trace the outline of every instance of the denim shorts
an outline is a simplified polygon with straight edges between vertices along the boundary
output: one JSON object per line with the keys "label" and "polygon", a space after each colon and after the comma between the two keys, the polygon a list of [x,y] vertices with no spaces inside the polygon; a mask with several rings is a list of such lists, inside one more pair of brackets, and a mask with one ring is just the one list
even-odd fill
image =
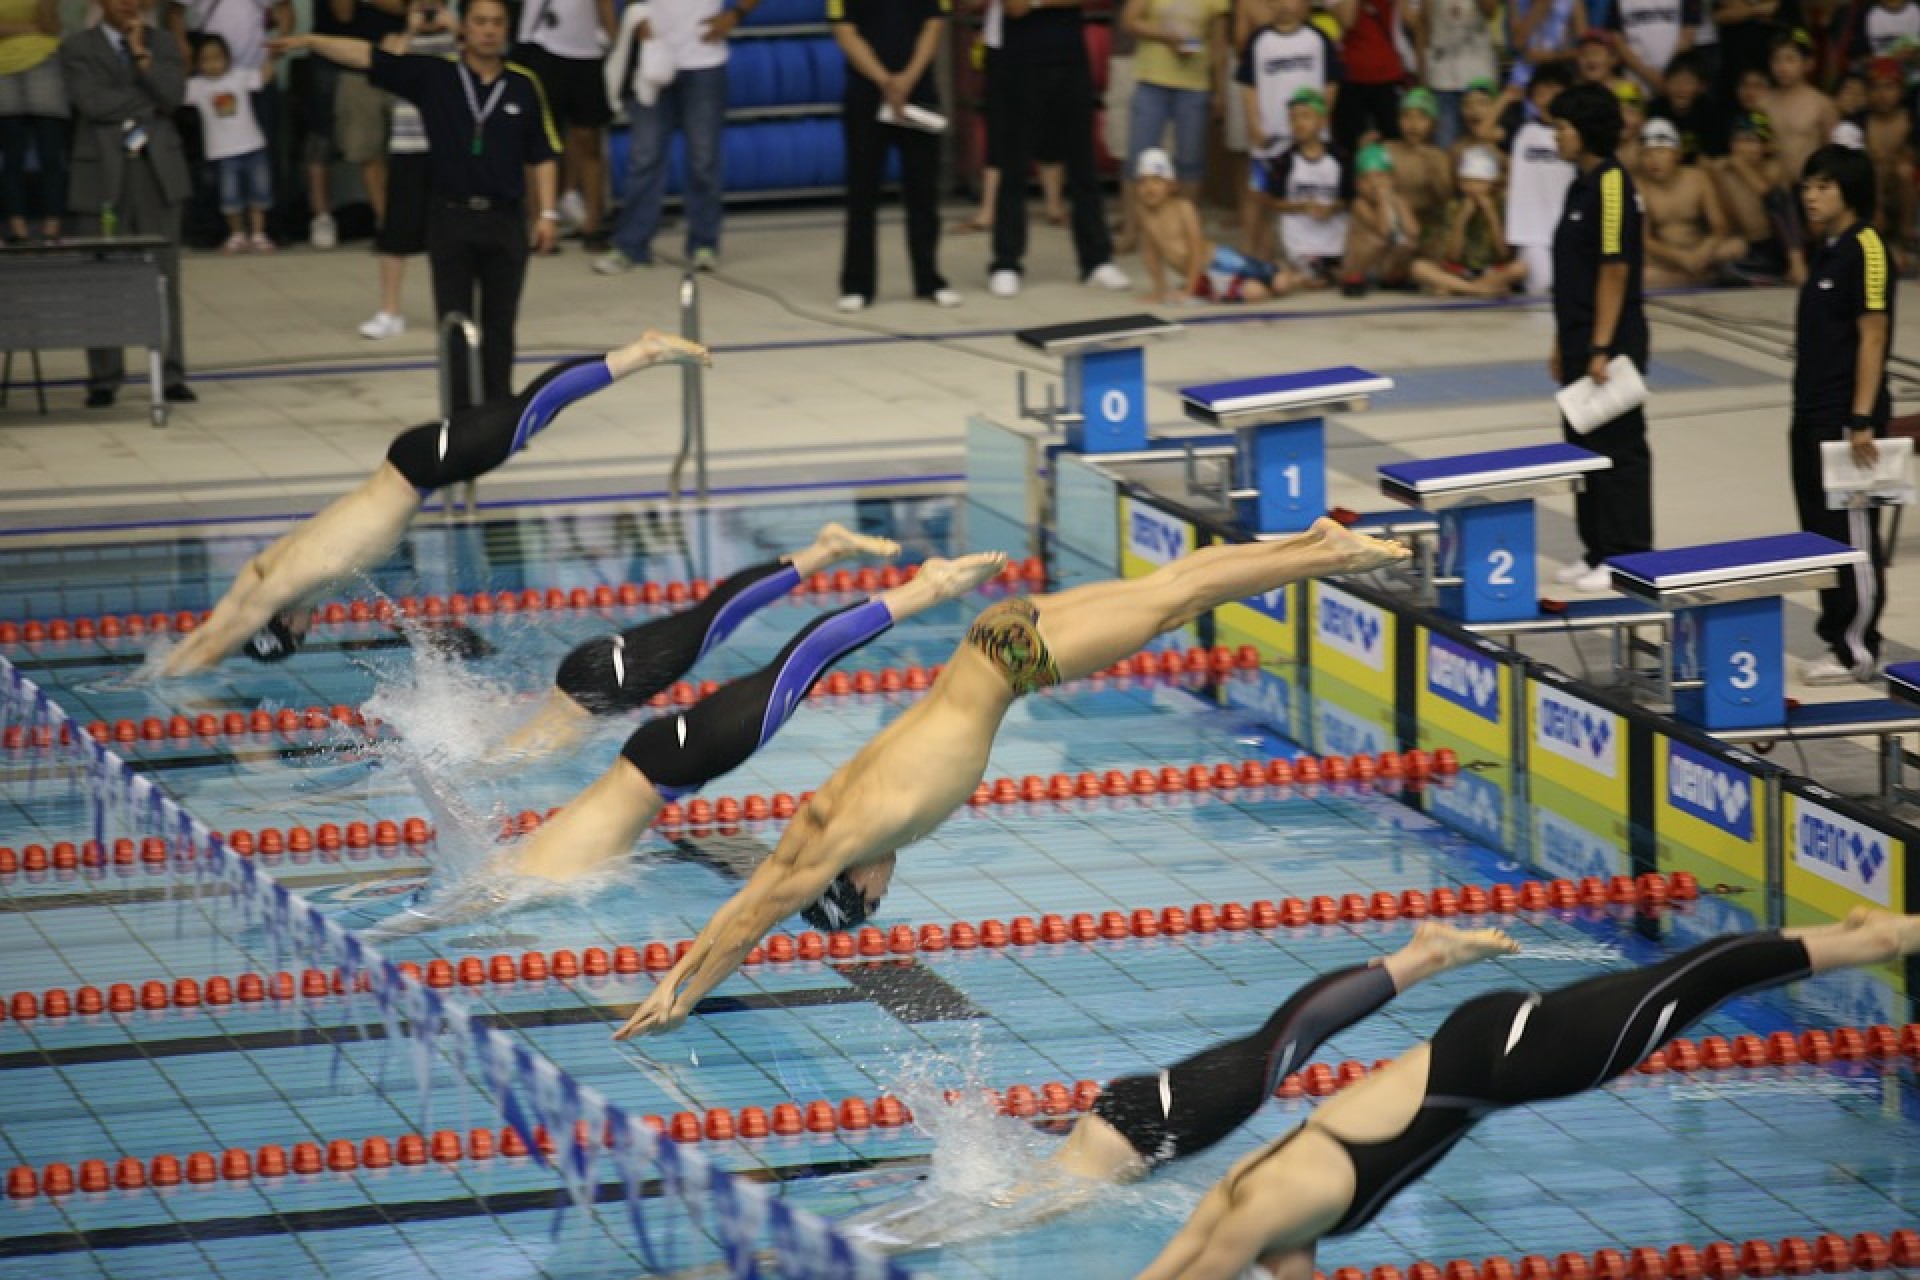
{"label": "denim shorts", "polygon": [[214,160],[218,172],[220,209],[223,214],[237,214],[248,208],[266,209],[272,205],[272,189],[270,155],[267,149]]}
{"label": "denim shorts", "polygon": [[1198,183],[1204,175],[1210,94],[1206,92],[1166,87],[1142,81],[1136,84],[1130,108],[1129,156],[1127,174],[1130,179],[1140,153],[1150,147],[1160,146],[1168,124],[1173,124],[1175,139],[1173,157],[1177,177],[1181,182]]}

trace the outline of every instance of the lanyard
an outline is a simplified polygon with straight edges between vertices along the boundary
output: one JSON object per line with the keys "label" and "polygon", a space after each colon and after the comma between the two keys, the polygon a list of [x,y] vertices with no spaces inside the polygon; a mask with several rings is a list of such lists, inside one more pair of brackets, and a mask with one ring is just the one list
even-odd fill
{"label": "lanyard", "polygon": [[486,122],[498,105],[506,87],[507,76],[504,70],[494,85],[484,105],[480,103],[468,68],[461,60],[456,65],[474,127],[471,153],[476,156],[482,155],[484,129]]}

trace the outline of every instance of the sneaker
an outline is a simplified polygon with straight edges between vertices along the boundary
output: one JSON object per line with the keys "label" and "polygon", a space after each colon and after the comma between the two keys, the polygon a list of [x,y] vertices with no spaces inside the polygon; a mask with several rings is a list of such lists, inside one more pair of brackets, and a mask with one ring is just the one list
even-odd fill
{"label": "sneaker", "polygon": [[1111,262],[1101,264],[1088,273],[1082,282],[1089,286],[1117,292],[1131,289],[1131,281],[1124,271]]}
{"label": "sneaker", "polygon": [[310,245],[317,250],[332,250],[338,246],[338,233],[335,221],[330,214],[322,213],[311,220],[309,230]]}
{"label": "sneaker", "polygon": [[1000,298],[1013,298],[1021,292],[1021,277],[1019,272],[1007,269],[993,271],[989,278],[989,292],[994,296]]}
{"label": "sneaker", "polygon": [[649,261],[635,259],[620,249],[614,248],[593,261],[592,268],[596,273],[604,275],[616,275],[630,271],[637,267],[651,265]]}
{"label": "sneaker", "polygon": [[1801,682],[1811,686],[1838,686],[1855,682],[1870,683],[1878,676],[1875,663],[1869,662],[1853,667],[1845,666],[1832,656],[1824,656],[1806,664],[1801,671]]}
{"label": "sneaker", "polygon": [[576,190],[569,190],[559,198],[556,209],[559,217],[560,233],[565,236],[574,233],[585,219],[586,209],[582,194]]}
{"label": "sneaker", "polygon": [[250,236],[248,242],[250,250],[255,253],[273,253],[276,249],[276,245],[265,233],[258,233]]}
{"label": "sneaker", "polygon": [[221,252],[228,254],[238,254],[247,252],[249,245],[248,237],[244,233],[238,232],[232,232],[222,245]]}
{"label": "sneaker", "polygon": [[712,247],[701,247],[694,251],[692,257],[692,266],[695,271],[706,273],[710,273],[716,270],[718,265],[717,253]]}
{"label": "sneaker", "polygon": [[936,306],[942,308],[954,308],[963,304],[963,295],[953,289],[948,287],[941,287],[927,297]]}
{"label": "sneaker", "polygon": [[382,310],[358,327],[360,334],[368,340],[384,340],[404,335],[407,327],[403,316]]}
{"label": "sneaker", "polygon": [[868,305],[868,299],[863,295],[855,293],[848,293],[843,295],[838,299],[837,308],[842,313],[855,313],[865,309]]}
{"label": "sneaker", "polygon": [[1552,581],[1564,585],[1570,585],[1576,583],[1591,571],[1591,567],[1582,560],[1577,560],[1559,568],[1552,574]]}
{"label": "sneaker", "polygon": [[1586,571],[1570,584],[1577,590],[1584,593],[1607,593],[1612,591],[1611,571],[1604,564]]}

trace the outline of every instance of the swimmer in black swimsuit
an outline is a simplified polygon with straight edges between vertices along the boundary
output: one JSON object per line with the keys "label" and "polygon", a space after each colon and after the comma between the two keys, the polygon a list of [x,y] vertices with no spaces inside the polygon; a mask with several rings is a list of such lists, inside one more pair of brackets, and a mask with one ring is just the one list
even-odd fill
{"label": "swimmer in black swimsuit", "polygon": [[1480,1120],[1499,1110],[1589,1091],[1630,1070],[1656,1048],[1732,997],[1837,968],[1872,965],[1920,952],[1920,918],[1861,908],[1839,925],[1722,936],[1640,969],[1594,977],[1548,993],[1503,991],[1472,998],[1450,1015],[1433,1037],[1324,1103],[1292,1134],[1243,1159],[1211,1190],[1140,1280],[1310,1280],[1317,1240],[1356,1231],[1372,1219],[1393,1196],[1432,1167]]}
{"label": "swimmer in black swimsuit", "polygon": [[888,539],[857,534],[833,522],[823,526],[811,545],[788,556],[739,570],[715,585],[705,598],[692,606],[614,634],[599,636],[574,648],[561,662],[551,691],[536,714],[520,726],[496,749],[495,756],[528,758],[571,747],[584,736],[595,717],[643,709],[654,696],[670,687],[753,613],[797,589],[811,575],[857,554],[888,558],[899,554],[899,544]]}
{"label": "swimmer in black swimsuit", "polygon": [[416,426],[395,437],[382,464],[365,482],[274,542],[248,563],[208,618],[167,655],[161,673],[170,677],[210,668],[240,650],[261,662],[283,662],[299,648],[311,624],[312,606],[340,581],[377,565],[394,549],[427,496],[437,489],[484,475],[527,445],[566,406],[634,372],[658,364],[710,363],[704,346],[651,331],[632,344],[605,356],[561,362],[545,371],[519,395],[458,411],[448,420]]}
{"label": "swimmer in black swimsuit", "polygon": [[772,855],[702,930],[692,946],[620,1029],[615,1038],[670,1031],[781,920],[798,913],[818,928],[848,930],[870,917],[886,889],[898,849],[932,831],[969,797],[983,776],[999,725],[1016,698],[1037,688],[1092,675],[1210,609],[1312,577],[1370,571],[1402,562],[1409,552],[1323,519],[1305,533],[1277,540],[1205,547],[1138,579],[1096,583],[1019,602],[1001,602],[983,612],[931,689],[824,783],[793,818]]}

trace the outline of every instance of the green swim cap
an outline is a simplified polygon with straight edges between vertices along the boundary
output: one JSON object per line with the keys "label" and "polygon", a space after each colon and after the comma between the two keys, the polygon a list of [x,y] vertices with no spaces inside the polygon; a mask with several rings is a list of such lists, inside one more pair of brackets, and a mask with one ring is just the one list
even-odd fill
{"label": "green swim cap", "polygon": [[1304,86],[1295,90],[1289,99],[1289,106],[1306,104],[1310,105],[1323,112],[1327,111],[1327,101],[1325,95],[1320,91],[1309,86]]}
{"label": "green swim cap", "polygon": [[1434,94],[1425,87],[1416,86],[1405,93],[1400,102],[1400,110],[1416,110],[1427,114],[1430,118],[1437,119],[1438,113],[1438,105]]}
{"label": "green swim cap", "polygon": [[1362,174],[1386,172],[1393,172],[1393,160],[1386,147],[1378,143],[1373,143],[1361,148],[1356,158],[1357,171]]}
{"label": "green swim cap", "polygon": [[1479,92],[1491,97],[1498,97],[1499,89],[1495,80],[1489,77],[1480,77],[1469,81],[1462,92],[1469,93]]}

